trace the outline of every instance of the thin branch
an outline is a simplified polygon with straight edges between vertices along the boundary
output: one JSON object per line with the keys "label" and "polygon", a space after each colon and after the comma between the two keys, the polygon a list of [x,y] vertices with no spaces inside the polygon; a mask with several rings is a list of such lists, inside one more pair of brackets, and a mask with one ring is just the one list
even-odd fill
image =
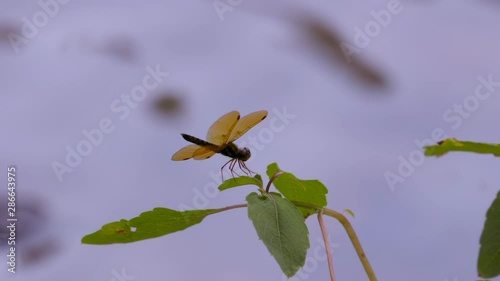
{"label": "thin branch", "polygon": [[271,177],[271,178],[268,183],[266,187],[266,193],[269,193],[269,190],[272,183],[277,177],[283,174],[284,173],[280,171],[276,173]]}
{"label": "thin branch", "polygon": [[376,281],[377,279],[373,270],[368,260],[359,240],[352,226],[347,218],[342,214],[330,209],[324,208],[324,214],[335,218],[342,224],[346,231],[354,247],[363,266],[368,276],[370,281]]}
{"label": "thin branch", "polygon": [[325,246],[327,257],[331,281],[335,281],[334,269],[330,243],[328,236],[328,235],[324,222],[322,214],[322,212],[318,212],[318,220],[321,230]]}
{"label": "thin branch", "polygon": [[334,218],[338,220],[343,226],[347,233],[364,268],[367,274],[370,281],[377,281],[376,276],[369,262],[358,238],[352,226],[346,217],[340,213],[330,209],[326,208],[322,208],[306,203],[293,201],[294,205],[313,209],[319,211],[326,215]]}
{"label": "thin branch", "polygon": [[226,211],[233,209],[239,208],[243,208],[247,207],[247,204],[237,204],[239,205],[234,205],[221,208],[211,214],[214,214]]}

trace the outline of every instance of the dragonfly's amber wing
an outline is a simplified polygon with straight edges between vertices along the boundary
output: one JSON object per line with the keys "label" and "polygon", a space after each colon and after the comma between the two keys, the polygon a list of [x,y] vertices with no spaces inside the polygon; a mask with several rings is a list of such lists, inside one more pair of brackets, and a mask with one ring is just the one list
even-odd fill
{"label": "dragonfly's amber wing", "polygon": [[257,111],[249,114],[241,118],[236,124],[232,130],[231,134],[227,140],[227,142],[232,142],[239,138],[240,137],[253,127],[259,123],[267,117],[268,112],[265,110],[260,110],[262,111]]}
{"label": "dragonfly's amber wing", "polygon": [[216,122],[215,121],[209,129],[206,137],[206,141],[212,144],[217,145],[221,145],[227,142],[232,132],[240,117],[239,111],[232,111],[220,117]]}
{"label": "dragonfly's amber wing", "polygon": [[201,146],[193,144],[192,144],[184,147],[179,150],[172,156],[171,160],[176,161],[188,160],[189,159],[194,157],[197,150],[201,148]]}
{"label": "dragonfly's amber wing", "polygon": [[202,160],[207,159],[211,157],[215,154],[216,154],[216,151],[211,150],[209,147],[200,147],[195,151],[193,155],[193,159],[198,160]]}

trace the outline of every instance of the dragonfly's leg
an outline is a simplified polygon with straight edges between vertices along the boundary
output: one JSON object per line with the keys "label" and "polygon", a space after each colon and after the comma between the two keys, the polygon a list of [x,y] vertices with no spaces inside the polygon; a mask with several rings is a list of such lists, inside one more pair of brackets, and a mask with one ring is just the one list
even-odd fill
{"label": "dragonfly's leg", "polygon": [[229,169],[233,178],[234,178],[234,169],[235,159],[232,159],[231,162],[230,166],[229,164]]}
{"label": "dragonfly's leg", "polygon": [[256,173],[249,169],[244,161],[241,161],[241,164],[245,170],[247,170],[250,174],[254,173],[252,174],[256,174]]}
{"label": "dragonfly's leg", "polygon": [[[224,172],[223,171],[224,167],[228,165],[233,159],[230,160],[223,165],[221,169],[221,173],[222,181],[224,181],[224,175],[223,177]],[[230,164],[229,167],[231,166]]]}
{"label": "dragonfly's leg", "polygon": [[250,175],[247,171],[249,169],[245,169],[245,165],[243,161],[239,160],[238,159],[238,164],[241,171],[243,171],[247,176],[251,176]]}
{"label": "dragonfly's leg", "polygon": [[232,163],[230,168],[233,178],[235,174],[239,177],[240,176],[234,169],[236,165],[236,164],[238,161],[237,159],[233,159],[233,163]]}

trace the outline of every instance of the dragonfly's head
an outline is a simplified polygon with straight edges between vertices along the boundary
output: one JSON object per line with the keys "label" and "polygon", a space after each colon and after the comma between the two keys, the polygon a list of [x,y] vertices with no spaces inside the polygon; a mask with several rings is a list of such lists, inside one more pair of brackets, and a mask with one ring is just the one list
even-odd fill
{"label": "dragonfly's head", "polygon": [[251,156],[251,152],[250,152],[249,148],[245,147],[240,149],[239,148],[238,155],[238,159],[243,161],[247,161]]}

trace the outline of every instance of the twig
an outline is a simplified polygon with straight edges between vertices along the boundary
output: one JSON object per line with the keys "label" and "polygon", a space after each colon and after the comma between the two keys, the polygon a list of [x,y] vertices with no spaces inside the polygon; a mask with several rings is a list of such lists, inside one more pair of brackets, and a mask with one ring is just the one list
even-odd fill
{"label": "twig", "polygon": [[364,268],[367,274],[370,281],[377,281],[376,276],[366,256],[359,240],[352,226],[345,216],[333,210],[326,208],[322,208],[306,203],[293,201],[294,205],[313,209],[319,211],[326,215],[334,218],[338,220],[343,226],[347,233]]}
{"label": "twig", "polygon": [[284,173],[280,171],[276,173],[270,178],[270,179],[266,187],[266,193],[269,193],[269,190],[272,183],[277,177],[283,174]]}
{"label": "twig", "polygon": [[318,220],[321,230],[325,246],[327,257],[331,281],[335,281],[334,269],[330,243],[328,236],[328,235],[323,219],[322,213],[321,210],[318,214]]}
{"label": "twig", "polygon": [[214,212],[210,214],[210,215],[226,211],[233,209],[239,208],[243,208],[247,207],[247,204],[237,204],[239,205],[234,205],[221,208]]}

